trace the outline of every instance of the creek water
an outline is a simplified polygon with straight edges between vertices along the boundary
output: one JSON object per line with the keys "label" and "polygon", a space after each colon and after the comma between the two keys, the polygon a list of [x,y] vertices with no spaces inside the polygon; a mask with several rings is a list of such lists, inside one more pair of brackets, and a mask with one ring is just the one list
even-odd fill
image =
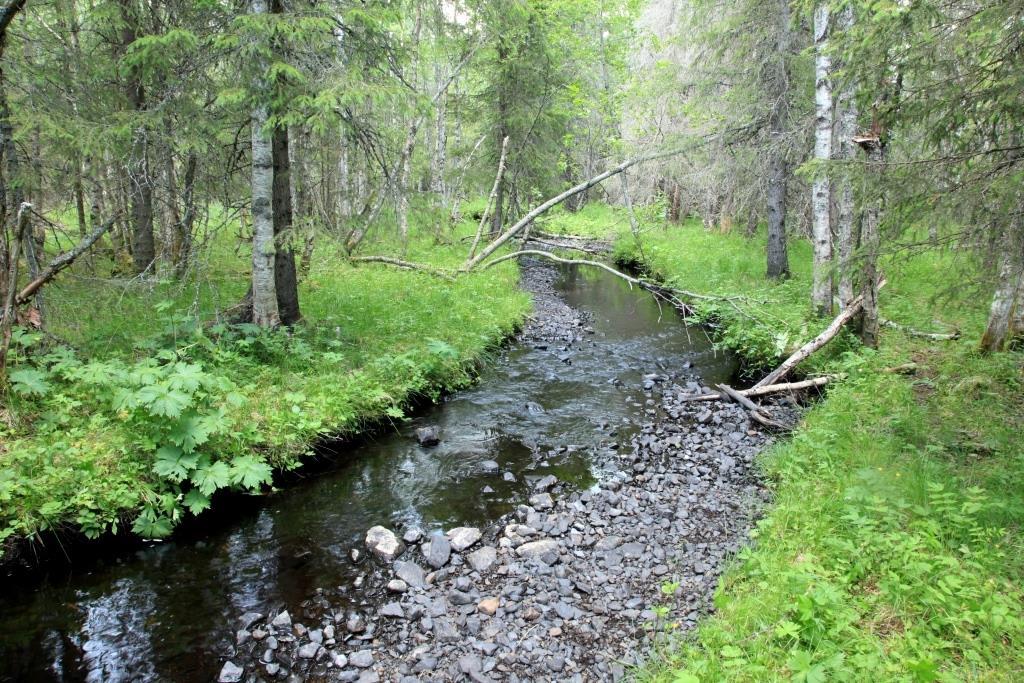
{"label": "creek water", "polygon": [[[600,477],[591,454],[625,441],[644,413],[643,375],[690,365],[705,382],[726,380],[736,371],[733,359],[713,351],[702,329],[687,327],[671,309],[660,309],[651,296],[602,271],[564,267],[555,288],[564,301],[582,313],[592,332],[568,350],[557,344],[513,343],[484,371],[478,384],[422,411],[397,428],[350,445],[324,445],[322,462],[302,480],[266,497],[235,498],[167,542],[126,550],[78,549],[70,564],[49,563],[31,578],[6,579],[0,595],[0,681],[213,681],[233,640],[236,619],[247,610],[271,613],[283,607],[294,609],[321,589],[352,585],[355,576],[367,570],[348,559],[370,526],[381,524],[399,530],[415,525],[429,532],[460,526],[485,526],[528,497],[527,477],[551,473],[577,486],[588,487]],[[437,424],[442,444],[428,449],[416,444],[415,428]]]}

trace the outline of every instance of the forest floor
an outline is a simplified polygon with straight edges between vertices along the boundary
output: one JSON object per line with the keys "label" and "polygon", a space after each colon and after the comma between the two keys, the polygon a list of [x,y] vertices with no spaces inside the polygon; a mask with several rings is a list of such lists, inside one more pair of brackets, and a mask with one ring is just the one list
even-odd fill
{"label": "forest floor", "polygon": [[[246,291],[249,255],[236,221],[225,221],[206,238],[212,241],[196,274],[181,282],[161,275],[142,280],[110,276],[114,266],[98,254],[93,264],[84,259],[46,290],[47,337],[37,333],[15,335],[12,387],[0,414],[0,548],[27,548],[20,541],[48,530],[98,537],[134,521],[134,531],[145,538],[165,536],[179,520],[210,507],[218,490],[258,490],[272,482],[272,472],[297,467],[319,437],[351,435],[382,419],[401,418],[410,399],[433,398],[473,381],[481,362],[521,324],[530,309],[529,296],[515,287],[519,272],[512,262],[453,283],[427,274],[374,265],[349,266],[329,240],[319,242],[311,271],[299,287],[304,321],[292,330],[267,332],[251,326],[230,327],[217,318]],[[460,265],[467,247],[459,239],[476,228],[466,221],[443,244],[424,226],[415,226],[407,257],[445,267]],[[369,240],[366,247],[378,253],[399,253],[395,244]]]}
{"label": "forest floor", "polygon": [[[639,674],[640,680],[683,682],[733,680],[1020,680],[1024,675],[1024,617],[1022,521],[1024,517],[1024,442],[1023,354],[1018,351],[984,357],[976,351],[988,308],[983,288],[951,288],[950,283],[968,281],[975,266],[953,251],[886,255],[882,265],[889,281],[880,298],[883,317],[915,330],[962,332],[958,341],[932,341],[885,326],[879,351],[860,349],[851,335],[837,340],[804,370],[844,373],[791,436],[768,449],[758,460],[775,500],[757,527],[754,544],[739,553],[719,585],[713,614],[693,633],[657,648]],[[549,231],[595,233],[596,225],[614,225],[618,260],[640,265],[655,278],[691,291],[744,296],[739,306],[699,304],[700,312],[719,327],[719,342],[744,354],[754,376],[821,329],[825,322],[809,319],[810,249],[802,240],[789,244],[793,278],[775,285],[764,281],[764,237],[705,230],[697,220],[673,226],[649,219],[638,235],[631,234],[624,214],[595,206],[578,217],[564,214],[549,221]]]}

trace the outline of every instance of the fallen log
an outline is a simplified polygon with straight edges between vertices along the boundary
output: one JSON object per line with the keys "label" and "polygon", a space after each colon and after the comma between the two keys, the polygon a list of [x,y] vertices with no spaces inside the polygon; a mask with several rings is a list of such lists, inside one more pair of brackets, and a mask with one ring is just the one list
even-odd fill
{"label": "fallen log", "polygon": [[912,328],[895,322],[891,320],[882,320],[881,324],[887,327],[901,331],[910,336],[938,341],[949,341],[958,340],[961,335],[960,331],[956,329],[949,333],[937,333],[921,331]]}
{"label": "fallen log", "polygon": [[[864,303],[863,294],[852,300],[849,304],[819,335],[796,351],[779,366],[756,384],[753,388],[758,388],[775,384],[795,367],[834,338],[842,328],[848,322],[863,309]],[[884,279],[878,285],[879,290],[886,284]]]}
{"label": "fallen log", "polygon": [[788,430],[789,428],[781,423],[770,418],[770,415],[763,409],[746,397],[742,395],[730,386],[723,384],[719,384],[715,386],[722,394],[745,409],[753,420],[766,427],[779,430]]}
{"label": "fallen log", "polygon": [[[736,393],[748,398],[768,395],[777,393],[798,391],[804,389],[824,386],[833,379],[832,375],[815,378],[796,382],[775,384],[763,387],[740,390],[736,390]],[[718,393],[710,393],[708,394],[695,394],[682,396],[680,400],[684,402],[703,402],[721,400],[726,397]]]}

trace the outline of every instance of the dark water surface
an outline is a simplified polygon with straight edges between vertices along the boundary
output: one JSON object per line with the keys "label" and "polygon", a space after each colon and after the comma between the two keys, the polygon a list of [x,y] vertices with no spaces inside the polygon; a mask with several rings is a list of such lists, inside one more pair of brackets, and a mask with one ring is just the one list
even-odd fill
{"label": "dark water surface", "polygon": [[[422,413],[399,429],[332,454],[332,465],[269,497],[234,501],[233,510],[216,512],[211,521],[172,540],[128,553],[90,553],[101,557],[76,557],[72,568],[49,566],[31,581],[5,582],[0,597],[0,681],[62,680],[77,681],[213,681],[230,646],[237,617],[248,610],[270,613],[283,606],[293,608],[322,589],[351,584],[361,570],[349,561],[349,550],[360,546],[366,529],[378,523],[400,530],[414,524],[429,532],[462,525],[483,526],[522,503],[528,494],[524,475],[553,474],[584,488],[600,477],[588,454],[615,441],[625,441],[644,408],[642,374],[680,368],[688,361],[705,381],[724,381],[736,370],[733,361],[713,352],[702,330],[686,327],[670,309],[660,310],[650,296],[601,271],[568,267],[557,286],[567,303],[589,314],[594,333],[575,346],[568,364],[556,343],[543,350],[527,344],[512,344],[483,375],[479,384]],[[412,435],[416,427],[435,423],[442,431],[442,443],[432,450],[419,447]],[[600,424],[622,425],[614,438]],[[483,468],[487,460],[499,463],[498,473]],[[515,483],[503,480],[506,470],[516,476]]]}

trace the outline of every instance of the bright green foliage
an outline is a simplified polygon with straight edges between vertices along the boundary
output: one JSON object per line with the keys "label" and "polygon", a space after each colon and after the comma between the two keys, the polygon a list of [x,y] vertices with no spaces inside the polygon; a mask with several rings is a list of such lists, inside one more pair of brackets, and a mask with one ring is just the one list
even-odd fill
{"label": "bright green foliage", "polygon": [[[49,301],[52,328],[80,348],[57,347],[44,354],[27,355],[41,335],[16,334],[10,425],[0,427],[0,539],[28,536],[37,530],[75,526],[91,538],[122,527],[126,517],[136,533],[148,538],[166,536],[185,513],[197,514],[210,507],[212,495],[223,488],[259,493],[272,483],[272,470],[295,468],[319,436],[351,434],[384,415],[400,420],[405,403],[415,395],[432,398],[472,380],[480,357],[512,331],[527,309],[528,299],[515,288],[516,270],[512,263],[452,283],[429,275],[370,266],[357,268],[324,260],[303,285],[305,321],[292,330],[269,331],[250,325],[204,324],[222,297],[235,298],[245,289],[247,256],[217,245],[217,268],[188,288],[169,281],[127,289],[113,283],[107,289],[88,279],[54,291]],[[409,257],[448,268],[462,262],[463,247],[433,247],[430,237],[414,231]],[[86,301],[121,313],[84,319],[78,313]],[[182,315],[195,295],[199,315]],[[378,242],[373,249],[388,251],[391,244]],[[464,224],[459,235],[475,228]]]}

